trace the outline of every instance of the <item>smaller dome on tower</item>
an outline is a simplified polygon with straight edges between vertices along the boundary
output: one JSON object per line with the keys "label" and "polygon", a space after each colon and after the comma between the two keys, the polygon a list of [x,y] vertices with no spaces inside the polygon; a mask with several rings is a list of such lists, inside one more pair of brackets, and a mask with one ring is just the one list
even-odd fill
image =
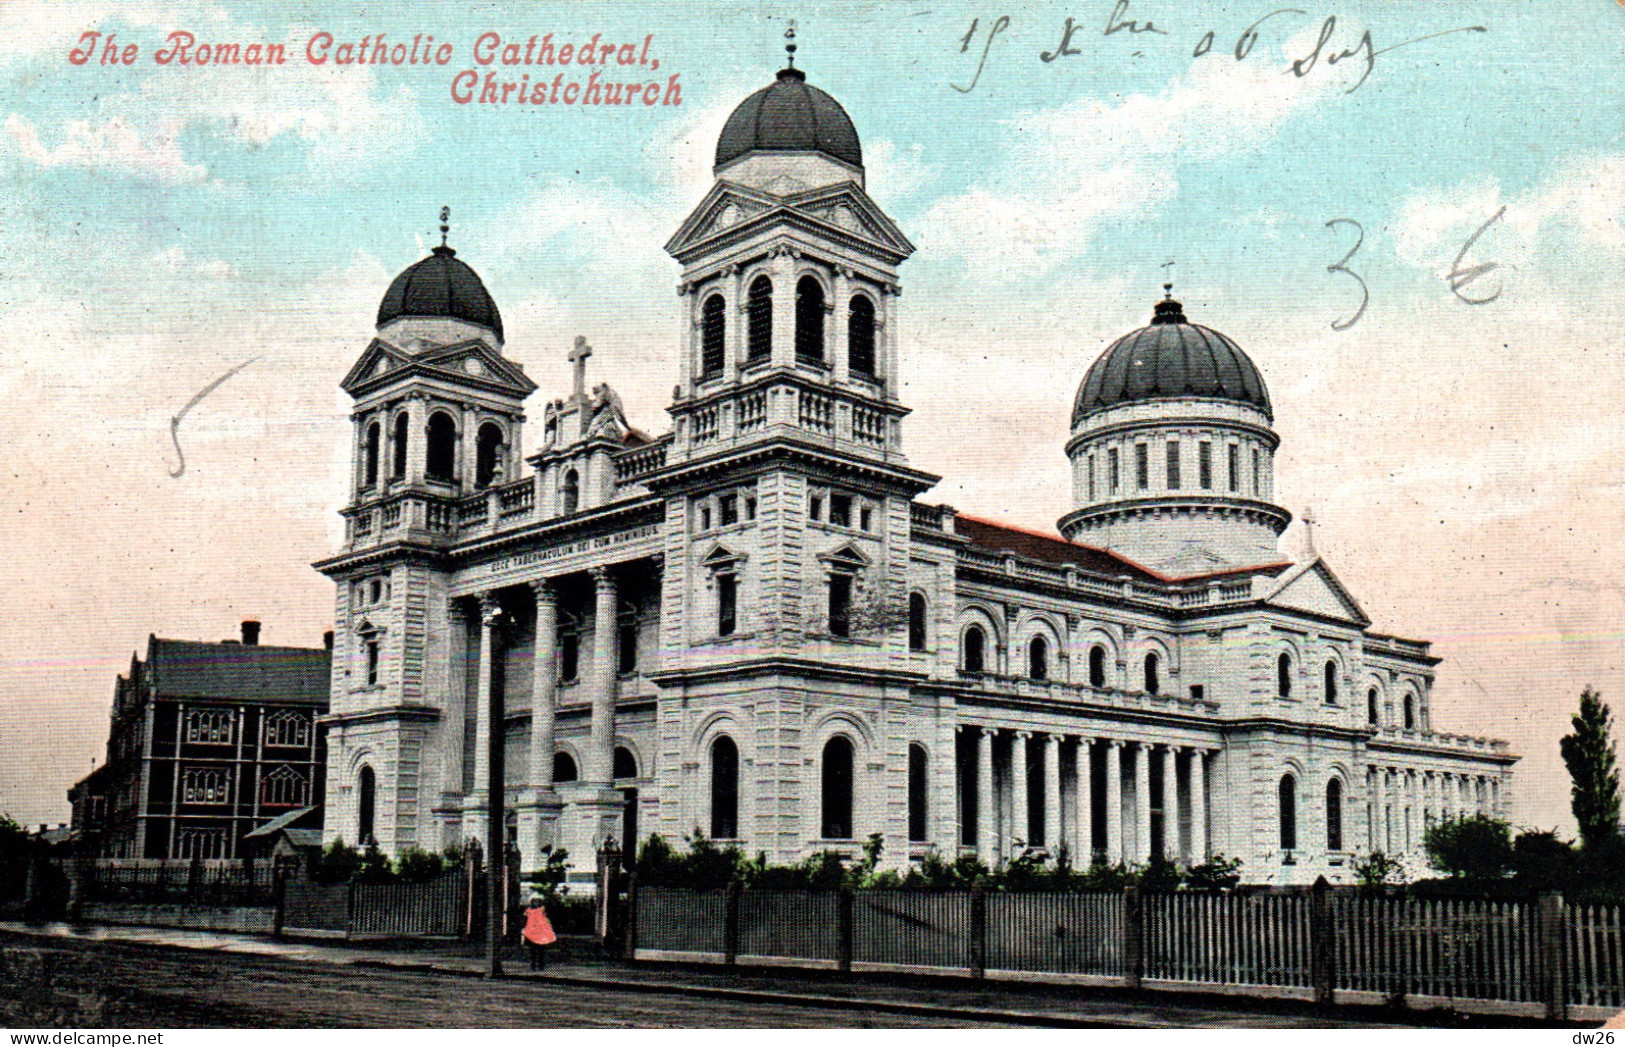
{"label": "smaller dome on tower", "polygon": [[442,245],[434,248],[430,256],[409,267],[395,278],[381,301],[377,316],[378,328],[400,318],[455,319],[490,329],[501,341],[503,329],[499,311],[478,274],[468,265],[455,257],[455,249]]}
{"label": "smaller dome on tower", "polygon": [[805,73],[792,67],[781,70],[773,83],[747,97],[731,114],[718,140],[714,165],[720,167],[754,151],[819,152],[856,167],[862,167],[861,147],[855,127],[841,104],[825,91],[806,83]]}
{"label": "smaller dome on tower", "polygon": [[1257,367],[1232,339],[1206,326],[1191,323],[1184,314],[1181,303],[1169,297],[1157,303],[1150,324],[1120,337],[1091,365],[1076,395],[1071,425],[1075,426],[1091,415],[1124,403],[1170,398],[1189,397],[1219,399],[1250,405],[1273,418],[1267,387]]}

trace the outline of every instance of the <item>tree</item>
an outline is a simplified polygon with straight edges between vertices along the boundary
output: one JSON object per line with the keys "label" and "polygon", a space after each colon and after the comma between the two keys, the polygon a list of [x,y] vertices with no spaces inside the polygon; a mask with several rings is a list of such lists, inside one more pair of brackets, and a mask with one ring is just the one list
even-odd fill
{"label": "tree", "polygon": [[1382,851],[1373,851],[1365,858],[1358,861],[1355,865],[1353,871],[1359,886],[1369,890],[1379,890],[1388,886],[1404,882],[1406,873],[1401,860]]}
{"label": "tree", "polygon": [[1422,843],[1432,866],[1454,879],[1489,880],[1504,878],[1513,866],[1513,851],[1510,826],[1505,821],[1481,815],[1466,818],[1446,820],[1427,828]]}
{"label": "tree", "polygon": [[1611,712],[1598,693],[1588,686],[1583,691],[1578,712],[1572,717],[1573,732],[1560,740],[1560,750],[1572,781],[1571,804],[1578,826],[1582,847],[1588,851],[1606,846],[1617,837],[1620,814],[1619,778],[1612,736]]}

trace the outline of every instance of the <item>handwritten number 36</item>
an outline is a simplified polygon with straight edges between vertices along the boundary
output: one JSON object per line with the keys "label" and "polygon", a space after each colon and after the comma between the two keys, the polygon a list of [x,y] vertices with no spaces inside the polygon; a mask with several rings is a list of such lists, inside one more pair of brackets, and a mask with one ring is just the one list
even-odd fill
{"label": "handwritten number 36", "polygon": [[1326,228],[1333,228],[1342,223],[1352,225],[1357,231],[1357,241],[1339,261],[1327,267],[1329,273],[1345,273],[1359,283],[1362,293],[1362,300],[1358,308],[1352,316],[1346,320],[1332,322],[1330,326],[1333,330],[1340,331],[1350,328],[1363,316],[1369,302],[1369,291],[1365,281],[1360,275],[1347,267],[1347,263],[1353,258],[1363,244],[1364,230],[1360,223],[1351,219],[1339,218],[1326,222]]}

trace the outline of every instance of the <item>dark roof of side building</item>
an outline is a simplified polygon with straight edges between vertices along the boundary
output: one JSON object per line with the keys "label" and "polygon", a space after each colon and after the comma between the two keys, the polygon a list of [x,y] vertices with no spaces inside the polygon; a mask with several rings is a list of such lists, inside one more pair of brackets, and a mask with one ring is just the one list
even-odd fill
{"label": "dark roof of side building", "polygon": [[954,522],[956,533],[970,540],[973,548],[995,554],[1012,553],[1020,557],[1060,566],[1074,566],[1082,570],[1115,578],[1126,576],[1142,581],[1153,582],[1162,580],[1160,576],[1111,551],[1068,541],[1060,537],[994,523],[963,515],[955,515]]}
{"label": "dark roof of side building", "polygon": [[325,650],[231,643],[212,643],[164,639],[149,637],[147,666],[157,697],[228,701],[271,701],[328,702],[331,655]]}

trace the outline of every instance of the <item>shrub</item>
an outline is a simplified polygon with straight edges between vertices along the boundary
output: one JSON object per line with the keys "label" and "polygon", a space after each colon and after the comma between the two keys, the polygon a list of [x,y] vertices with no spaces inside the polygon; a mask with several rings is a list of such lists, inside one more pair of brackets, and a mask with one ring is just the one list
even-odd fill
{"label": "shrub", "polygon": [[1455,879],[1492,880],[1504,878],[1512,869],[1513,855],[1510,827],[1505,821],[1480,815],[1467,818],[1449,819],[1428,828],[1423,839],[1424,848],[1433,867]]}
{"label": "shrub", "polygon": [[355,874],[362,861],[361,855],[355,848],[348,845],[341,838],[337,838],[325,848],[312,860],[309,872],[310,878],[316,882],[328,884],[346,882]]}
{"label": "shrub", "polygon": [[1368,891],[1379,891],[1387,887],[1402,883],[1405,878],[1405,870],[1400,860],[1381,851],[1374,851],[1356,863],[1353,870],[1359,886]]}
{"label": "shrub", "polygon": [[443,874],[449,868],[446,860],[439,854],[431,853],[412,847],[404,851],[395,862],[400,880],[411,883],[421,883],[430,881]]}
{"label": "shrub", "polygon": [[1215,852],[1207,861],[1189,868],[1185,875],[1185,888],[1192,890],[1217,890],[1234,888],[1240,881],[1241,860],[1229,858]]}
{"label": "shrub", "polygon": [[[523,873],[521,877],[528,890],[541,894],[549,911],[563,899],[563,886],[567,877],[568,850],[561,848],[556,849],[551,845],[544,845],[540,852],[540,868]],[[528,892],[524,898],[528,902]]]}

